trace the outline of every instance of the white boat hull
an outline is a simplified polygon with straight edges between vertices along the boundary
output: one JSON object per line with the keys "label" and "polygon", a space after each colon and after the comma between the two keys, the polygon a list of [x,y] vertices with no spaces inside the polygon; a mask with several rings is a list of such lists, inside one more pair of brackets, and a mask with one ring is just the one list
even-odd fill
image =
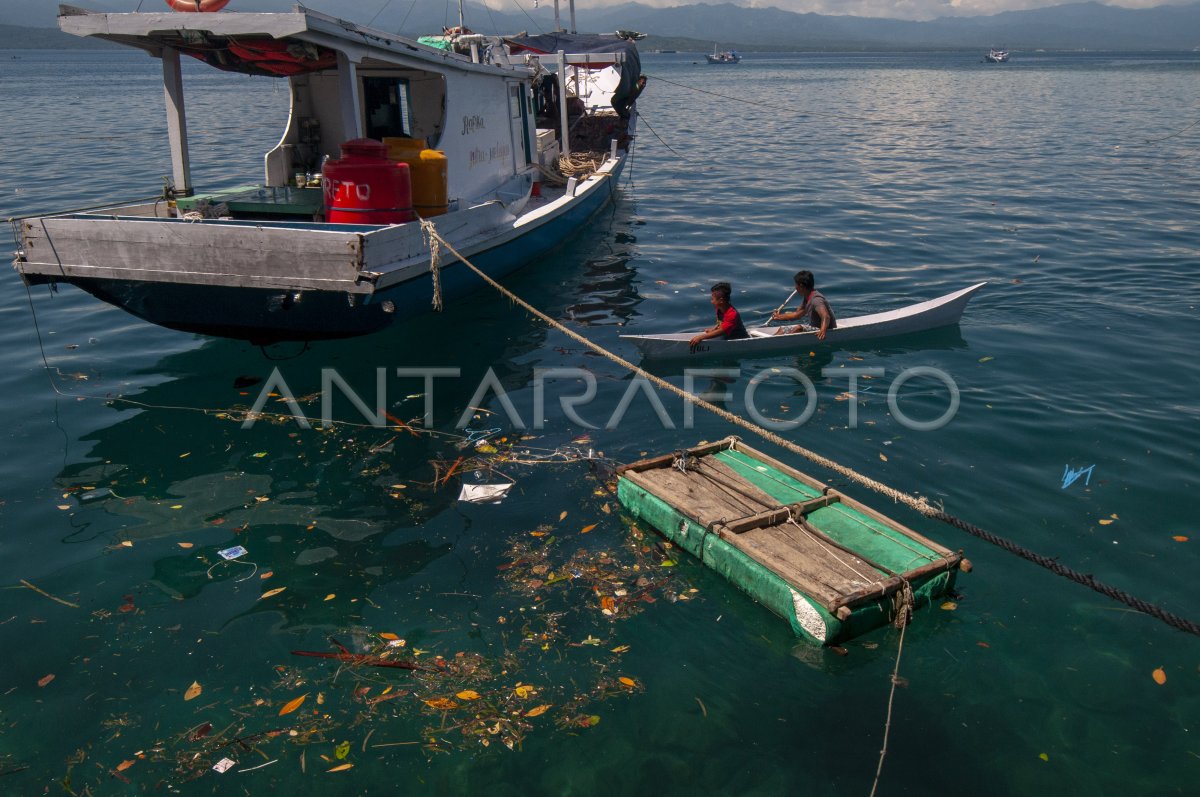
{"label": "white boat hull", "polygon": [[982,282],[956,292],[894,310],[838,320],[838,327],[827,331],[824,341],[818,341],[815,332],[781,333],[786,327],[748,327],[750,337],[736,340],[710,339],[693,348],[688,343],[698,331],[650,335],[626,335],[621,338],[633,342],[647,359],[672,359],[752,356],[806,352],[817,346],[836,346],[844,343],[920,332],[958,323],[970,298],[987,283]]}

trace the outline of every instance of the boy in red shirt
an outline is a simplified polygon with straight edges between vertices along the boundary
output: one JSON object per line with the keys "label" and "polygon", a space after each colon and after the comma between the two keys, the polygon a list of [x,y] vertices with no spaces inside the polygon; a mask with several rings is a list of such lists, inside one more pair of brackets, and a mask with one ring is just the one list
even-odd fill
{"label": "boy in red shirt", "polygon": [[728,282],[719,282],[711,287],[711,302],[716,312],[716,325],[694,336],[689,342],[691,347],[695,347],[704,340],[720,337],[729,340],[745,338],[749,337],[738,311],[730,304],[731,286]]}

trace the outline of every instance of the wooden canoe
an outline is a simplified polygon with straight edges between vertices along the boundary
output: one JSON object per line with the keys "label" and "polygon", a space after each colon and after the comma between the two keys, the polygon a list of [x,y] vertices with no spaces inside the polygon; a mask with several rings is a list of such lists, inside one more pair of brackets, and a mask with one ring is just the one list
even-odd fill
{"label": "wooden canoe", "polygon": [[818,341],[815,332],[781,333],[789,325],[748,327],[749,338],[736,340],[708,339],[693,349],[688,344],[697,331],[647,335],[624,335],[620,337],[634,343],[646,358],[663,359],[711,357],[720,356],[733,357],[808,351],[817,346],[835,346],[850,342],[913,333],[958,324],[970,297],[988,283],[983,282],[937,298],[889,311],[840,319],[836,328],[827,331],[824,341]]}
{"label": "wooden canoe", "polygon": [[618,469],[618,497],[627,510],[787,621],[798,636],[821,645],[835,644],[895,621],[898,612],[929,606],[951,591],[963,560],[961,552],[954,552],[816,480],[743,444],[736,436],[674,454],[632,463]]}

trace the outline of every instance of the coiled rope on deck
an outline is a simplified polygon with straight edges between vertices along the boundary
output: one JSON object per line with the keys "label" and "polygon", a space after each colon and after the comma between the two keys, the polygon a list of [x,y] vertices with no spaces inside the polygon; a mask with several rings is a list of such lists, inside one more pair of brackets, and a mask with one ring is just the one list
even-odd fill
{"label": "coiled rope on deck", "polygon": [[908,506],[925,517],[946,523],[1049,570],[1166,623],[1176,629],[1200,636],[1200,625],[1096,580],[1092,575],[1081,574],[1048,557],[1037,554],[1013,542],[985,530],[930,505],[924,497],[912,495],[891,487],[817,453],[680,388],[621,357],[562,324],[525,301],[475,266],[438,233],[432,221],[422,219],[421,224],[430,240],[435,240],[485,282],[511,301],[550,326],[603,357],[644,379],[760,437],[854,482]]}

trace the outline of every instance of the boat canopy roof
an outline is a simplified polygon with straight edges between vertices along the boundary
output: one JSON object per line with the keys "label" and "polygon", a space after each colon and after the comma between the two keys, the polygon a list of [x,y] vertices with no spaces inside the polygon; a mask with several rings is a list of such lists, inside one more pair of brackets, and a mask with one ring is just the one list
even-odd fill
{"label": "boat canopy roof", "polygon": [[292,12],[264,13],[225,12],[215,13],[180,13],[172,11],[140,13],[102,13],[67,5],[60,5],[58,24],[63,31],[74,35],[94,37],[142,49],[158,57],[165,48],[176,49],[222,70],[261,75],[282,76],[335,68],[339,51],[357,63],[367,58],[409,65],[415,60],[427,66],[435,64],[463,71],[512,74],[513,70],[528,73],[524,66],[504,67],[473,62],[469,57],[451,52],[434,50],[408,38],[362,26],[296,5]]}
{"label": "boat canopy roof", "polygon": [[[624,66],[622,71],[633,76],[634,81],[640,73],[640,57],[634,40],[613,34],[587,34],[556,32],[534,35],[505,36],[504,40],[514,55],[525,51],[540,54],[552,54],[561,51],[567,54],[618,54]],[[590,66],[596,69],[613,65],[613,58],[598,58],[589,62],[584,59],[571,59],[572,66]]]}
{"label": "boat canopy roof", "polygon": [[600,69],[614,65],[614,54],[620,62],[620,81],[613,93],[615,97],[628,96],[633,93],[634,87],[640,75],[640,56],[634,40],[617,34],[585,34],[557,32],[534,35],[523,35],[503,37],[513,55],[525,52],[540,54],[552,54],[563,50],[569,64],[574,67]]}

